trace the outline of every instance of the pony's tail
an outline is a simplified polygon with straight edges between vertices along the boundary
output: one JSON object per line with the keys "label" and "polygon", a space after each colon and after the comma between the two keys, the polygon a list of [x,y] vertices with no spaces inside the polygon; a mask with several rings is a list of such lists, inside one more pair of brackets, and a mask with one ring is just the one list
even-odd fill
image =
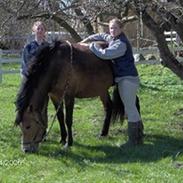
{"label": "pony's tail", "polygon": [[[125,115],[125,110],[124,105],[120,97],[118,89],[118,88],[117,84],[114,88],[112,96],[113,106],[112,111],[112,115],[111,117],[113,122],[118,121],[120,121],[122,124],[126,116]],[[140,101],[138,96],[136,96],[136,106],[139,113],[140,114],[141,114],[140,109]]]}
{"label": "pony's tail", "polygon": [[111,117],[113,122],[118,121],[122,122],[123,123],[125,116],[125,112],[124,105],[120,97],[118,89],[118,88],[117,84],[116,86],[114,86],[112,97],[113,106],[112,109],[112,115]]}

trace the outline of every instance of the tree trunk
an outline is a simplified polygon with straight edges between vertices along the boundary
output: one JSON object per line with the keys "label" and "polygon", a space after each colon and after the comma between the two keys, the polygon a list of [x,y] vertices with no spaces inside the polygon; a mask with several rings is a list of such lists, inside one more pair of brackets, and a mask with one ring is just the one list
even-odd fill
{"label": "tree trunk", "polygon": [[[180,63],[179,62],[171,52],[169,48],[165,39],[164,33],[164,29],[160,28],[160,27],[146,11],[147,10],[143,10],[142,14],[142,18],[143,22],[151,31],[156,39],[156,40],[158,44],[158,48],[160,52],[160,56],[162,60],[162,65],[168,68],[179,77],[182,79],[183,79],[183,65]],[[136,9],[138,8],[131,7],[134,12],[138,17],[140,14],[140,10]]]}

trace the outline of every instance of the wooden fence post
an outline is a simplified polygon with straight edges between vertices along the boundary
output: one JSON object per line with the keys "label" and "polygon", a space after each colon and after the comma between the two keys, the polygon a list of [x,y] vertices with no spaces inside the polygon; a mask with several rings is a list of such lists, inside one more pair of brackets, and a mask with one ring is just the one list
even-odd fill
{"label": "wooden fence post", "polygon": [[2,49],[0,49],[0,83],[2,83],[2,73],[3,75],[2,70]]}

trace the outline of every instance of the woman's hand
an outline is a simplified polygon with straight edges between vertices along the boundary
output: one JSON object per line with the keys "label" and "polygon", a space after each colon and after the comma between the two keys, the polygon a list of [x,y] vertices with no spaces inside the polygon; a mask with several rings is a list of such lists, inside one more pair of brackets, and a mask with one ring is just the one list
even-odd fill
{"label": "woman's hand", "polygon": [[90,43],[88,43],[78,42],[79,45],[90,47],[89,46]]}

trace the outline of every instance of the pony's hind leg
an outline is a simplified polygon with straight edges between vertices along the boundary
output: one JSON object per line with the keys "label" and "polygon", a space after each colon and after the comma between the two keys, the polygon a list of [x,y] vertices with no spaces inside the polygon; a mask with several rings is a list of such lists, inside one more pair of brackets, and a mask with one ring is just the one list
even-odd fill
{"label": "pony's hind leg", "polygon": [[108,133],[110,125],[111,118],[112,112],[112,102],[109,94],[107,90],[107,93],[105,95],[101,96],[100,97],[101,100],[103,104],[105,112],[105,116],[103,125],[102,130],[100,135],[101,137],[109,135],[108,134]]}
{"label": "pony's hind leg", "polygon": [[74,97],[70,96],[65,96],[65,100],[66,114],[66,121],[68,136],[68,138],[66,146],[72,146],[73,142],[72,129],[73,117],[74,101]]}

